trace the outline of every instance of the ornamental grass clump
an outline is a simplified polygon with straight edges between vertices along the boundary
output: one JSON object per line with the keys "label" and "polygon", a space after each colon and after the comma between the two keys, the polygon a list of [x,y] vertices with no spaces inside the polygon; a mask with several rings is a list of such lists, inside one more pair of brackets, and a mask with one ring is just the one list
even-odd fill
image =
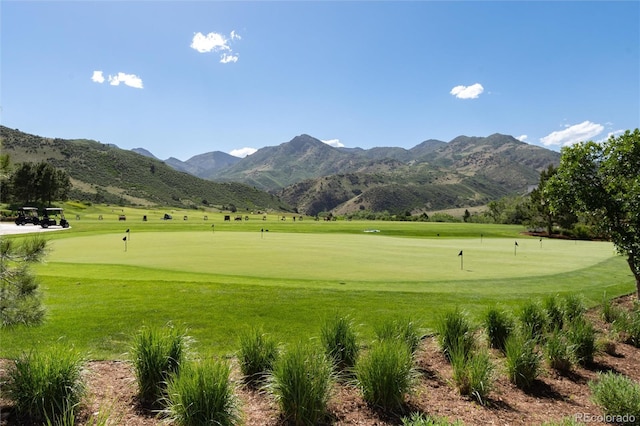
{"label": "ornamental grass clump", "polygon": [[462,343],[451,348],[451,363],[453,371],[453,378],[457,388],[461,395],[468,396],[474,399],[483,406],[486,402],[486,399],[492,387],[493,382],[492,375],[494,367],[490,360],[489,355],[486,351],[473,351],[465,353]]}
{"label": "ornamental grass clump", "polygon": [[515,333],[508,338],[505,345],[506,367],[509,380],[518,387],[525,390],[530,388],[538,376],[540,369],[541,358],[536,349],[536,340],[530,338],[519,333]]}
{"label": "ornamental grass clump", "polygon": [[437,335],[438,341],[441,349],[447,359],[451,361],[451,350],[455,347],[466,355],[471,352],[475,345],[475,340],[471,324],[463,312],[456,308],[456,309],[448,311],[438,318],[436,325]]}
{"label": "ornamental grass clump", "polygon": [[551,295],[546,297],[543,301],[543,308],[545,312],[546,316],[546,324],[548,332],[552,332],[555,330],[561,330],[564,325],[564,319],[565,315],[562,302],[560,302],[557,295]]}
{"label": "ornamental grass clump", "polygon": [[593,325],[583,318],[574,319],[566,331],[567,340],[572,350],[573,355],[577,363],[583,366],[593,363],[594,357],[597,351],[596,338],[596,333]]}
{"label": "ornamental grass clump", "polygon": [[266,388],[275,398],[285,421],[297,426],[302,425],[316,425],[325,418],[332,384],[332,363],[322,351],[307,344],[298,344],[283,353],[274,364],[274,368],[267,382]]}
{"label": "ornamental grass clump", "polygon": [[549,367],[560,373],[565,374],[571,370],[573,361],[573,353],[572,348],[569,344],[563,332],[559,330],[555,330],[550,334],[548,335],[544,345],[544,355]]}
{"label": "ornamental grass clump", "polygon": [[22,418],[37,422],[51,421],[56,422],[65,418],[73,417],[84,393],[85,388],[81,375],[84,361],[79,353],[72,349],[55,346],[35,352],[26,353],[17,358],[9,368],[6,386],[6,394],[13,401],[17,415]]}
{"label": "ornamental grass clump", "polygon": [[546,315],[541,305],[535,301],[528,301],[522,308],[519,314],[520,330],[523,335],[530,339],[541,340],[547,325]]}
{"label": "ornamental grass clump", "polygon": [[275,340],[271,337],[267,335],[259,328],[252,328],[240,334],[240,348],[238,355],[240,369],[246,383],[253,386],[258,385],[263,382],[272,369],[274,364],[278,357],[278,346]]}
{"label": "ornamental grass clump", "polygon": [[412,354],[415,354],[419,346],[423,336],[416,322],[409,318],[403,319],[396,319],[392,321],[386,321],[376,326],[375,333],[378,340],[396,340],[403,341],[409,348]]}
{"label": "ornamental grass clump", "polygon": [[563,299],[565,319],[567,323],[571,323],[574,321],[581,319],[586,311],[586,307],[584,301],[580,295],[574,294],[566,294]]}
{"label": "ornamental grass clump", "polygon": [[184,332],[173,326],[169,325],[161,329],[153,327],[142,327],[134,337],[131,352],[131,356],[138,387],[138,397],[144,406],[156,407],[165,395],[166,384],[172,375],[177,374],[186,356],[188,338]]}
{"label": "ornamental grass clump", "polygon": [[356,363],[360,349],[358,345],[357,338],[353,323],[350,318],[337,315],[322,323],[320,339],[326,355],[332,360],[335,369],[339,371],[346,372],[352,370]]}
{"label": "ornamental grass clump", "polygon": [[624,311],[619,307],[614,304],[612,299],[608,298],[605,292],[601,305],[601,316],[604,321],[610,324],[615,322],[621,318],[624,314]]}
{"label": "ornamental grass clump", "polygon": [[413,367],[413,358],[410,348],[405,342],[391,339],[375,341],[368,352],[360,357],[356,365],[356,380],[365,401],[372,406],[391,411],[402,407],[406,396],[413,388],[415,377],[415,371]]}
{"label": "ornamental grass clump", "polygon": [[595,403],[602,408],[605,415],[610,417],[605,421],[612,423],[623,424],[632,424],[636,425],[640,423],[640,384],[625,376],[618,373],[607,372],[599,374],[597,379],[589,382],[589,387],[592,393],[592,398]]}
{"label": "ornamental grass clump", "polygon": [[484,326],[487,334],[488,342],[490,347],[502,351],[504,354],[506,340],[513,331],[515,327],[513,318],[506,312],[495,307],[491,307],[485,313],[483,319]]}
{"label": "ornamental grass clump", "polygon": [[180,426],[193,426],[208,425],[231,426],[241,423],[239,401],[230,380],[231,368],[227,362],[216,360],[204,360],[196,362],[183,364],[178,375],[171,376],[167,382],[164,412],[173,423]]}

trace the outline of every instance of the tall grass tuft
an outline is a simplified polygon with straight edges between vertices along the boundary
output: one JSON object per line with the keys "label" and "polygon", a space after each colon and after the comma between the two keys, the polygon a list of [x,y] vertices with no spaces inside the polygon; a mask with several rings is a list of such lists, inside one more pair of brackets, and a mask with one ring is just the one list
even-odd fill
{"label": "tall grass tuft", "polygon": [[615,330],[622,335],[622,339],[626,342],[636,347],[640,347],[640,310],[634,309],[629,312],[623,312],[614,324]]}
{"label": "tall grass tuft", "polygon": [[15,360],[9,369],[6,390],[8,396],[14,403],[15,409],[18,415],[38,421],[52,421],[57,422],[69,417],[73,418],[75,410],[81,400],[85,389],[81,376],[83,365],[83,359],[76,350],[55,346],[36,352],[25,353]]}
{"label": "tall grass tuft", "polygon": [[166,383],[173,374],[177,374],[186,356],[188,338],[183,331],[171,325],[169,325],[161,329],[152,327],[142,327],[134,337],[131,351],[131,355],[138,386],[138,396],[142,404],[153,407],[157,406],[165,394]]}
{"label": "tall grass tuft", "polygon": [[240,334],[240,349],[238,354],[240,370],[244,377],[245,382],[251,385],[257,385],[263,382],[264,380],[271,371],[278,356],[278,349],[276,341],[267,335],[259,328],[252,328]]}
{"label": "tall grass tuft", "polygon": [[167,384],[167,394],[165,402],[166,407],[164,411],[172,422],[180,426],[190,426],[211,425],[228,426],[240,424],[241,420],[239,402],[230,380],[230,365],[223,361],[206,360],[183,364],[179,374],[171,376]]}
{"label": "tall grass tuft", "polygon": [[331,362],[322,351],[307,344],[299,344],[284,352],[276,362],[266,386],[267,390],[274,396],[284,418],[285,422],[289,422],[295,425],[315,425],[322,421],[327,412],[327,405],[332,384],[332,367]]}
{"label": "tall grass tuft", "polygon": [[483,319],[484,326],[487,334],[489,345],[492,348],[505,352],[505,343],[507,338],[513,331],[515,326],[512,317],[506,312],[495,307],[490,307],[485,313]]}
{"label": "tall grass tuft", "polygon": [[567,332],[567,337],[568,341],[571,346],[575,360],[581,365],[585,366],[591,364],[597,351],[595,328],[585,318],[578,317],[570,323]]}
{"label": "tall grass tuft", "polygon": [[558,299],[558,295],[548,295],[543,301],[543,307],[546,314],[546,324],[548,331],[552,332],[555,330],[562,330],[564,323],[564,311],[562,303]]}
{"label": "tall grass tuft", "polygon": [[549,367],[563,374],[567,373],[571,370],[573,357],[571,352],[573,352],[564,335],[560,330],[555,330],[547,336],[544,347],[544,354]]}
{"label": "tall grass tuft", "polygon": [[519,314],[520,328],[523,334],[530,339],[539,340],[543,337],[546,326],[546,315],[541,305],[535,301],[528,301],[522,308]]}
{"label": "tall grass tuft", "polygon": [[465,353],[462,343],[453,347],[451,351],[451,363],[453,370],[453,379],[461,395],[469,396],[473,398],[483,406],[486,402],[486,398],[492,387],[492,379],[493,365],[490,360],[488,353],[484,351],[477,352],[473,351]]}
{"label": "tall grass tuft", "polygon": [[438,335],[438,340],[440,347],[447,359],[451,360],[451,352],[454,347],[461,350],[466,354],[470,353],[475,345],[475,341],[471,324],[463,312],[457,309],[447,311],[437,319],[436,328]]}
{"label": "tall grass tuft", "polygon": [[350,318],[337,315],[324,322],[321,328],[321,341],[326,354],[332,361],[335,368],[340,371],[347,371],[354,368],[359,352],[359,348],[356,334],[353,323]]}
{"label": "tall grass tuft", "polygon": [[601,316],[604,321],[608,323],[613,323],[622,317],[623,311],[613,303],[613,300],[607,297],[606,293],[604,293],[603,298],[601,304]]}
{"label": "tall grass tuft", "polygon": [[402,407],[405,397],[413,388],[415,377],[415,371],[413,367],[413,357],[409,347],[402,341],[388,339],[374,342],[368,353],[360,357],[356,365],[356,379],[365,401],[371,405],[387,410],[394,410]]}
{"label": "tall grass tuft", "polygon": [[[602,408],[605,415],[612,416],[613,422],[625,424],[637,424],[640,419],[640,384],[627,377],[616,373],[608,372],[606,373],[600,373],[597,380],[589,382],[589,386],[591,390],[593,401]],[[615,416],[626,417],[626,419],[616,419]]]}
{"label": "tall grass tuft", "polygon": [[530,388],[536,379],[540,371],[540,366],[541,358],[539,354],[536,350],[536,340],[530,338],[519,333],[515,333],[507,339],[506,346],[506,365],[508,377],[511,383],[522,389],[526,389]]}
{"label": "tall grass tuft", "polygon": [[409,318],[403,319],[396,319],[392,321],[386,321],[377,325],[374,331],[378,340],[399,340],[405,342],[409,348],[412,354],[416,352],[422,339],[422,335],[416,322]]}
{"label": "tall grass tuft", "polygon": [[565,318],[566,322],[570,323],[577,320],[581,319],[586,311],[586,307],[583,300],[581,296],[576,294],[568,294],[564,296],[564,308]]}

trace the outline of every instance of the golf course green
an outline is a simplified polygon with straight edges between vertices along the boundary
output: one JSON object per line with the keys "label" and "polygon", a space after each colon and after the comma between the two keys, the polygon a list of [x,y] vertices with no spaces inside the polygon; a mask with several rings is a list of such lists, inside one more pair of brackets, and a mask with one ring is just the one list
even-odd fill
{"label": "golf course green", "polygon": [[286,344],[318,336],[321,321],[336,313],[350,315],[359,326],[362,339],[371,338],[375,324],[394,317],[411,317],[428,331],[443,311],[459,306],[476,319],[489,306],[499,305],[515,310],[526,301],[552,294],[579,293],[590,306],[600,302],[604,293],[611,297],[632,292],[635,286],[623,258],[615,254],[612,243],[533,238],[521,234],[523,227],[498,225],[339,221],[329,223],[271,220],[226,223],[216,216],[206,222],[184,221],[122,224],[110,219],[72,222],[72,230],[48,235],[50,251],[45,262],[35,267],[48,313],[45,323],[35,327],[16,327],[0,330],[0,357],[11,357],[18,353],[59,342],[73,345],[97,359],[120,359],[126,356],[132,334],[144,324],[162,325],[170,322],[187,328],[199,353],[230,355],[237,349],[238,332],[257,324]]}

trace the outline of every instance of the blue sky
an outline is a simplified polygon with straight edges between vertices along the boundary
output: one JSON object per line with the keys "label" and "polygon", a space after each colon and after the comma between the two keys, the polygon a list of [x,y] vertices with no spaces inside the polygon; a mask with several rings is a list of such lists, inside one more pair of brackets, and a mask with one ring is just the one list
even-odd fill
{"label": "blue sky", "polygon": [[172,156],[184,160],[194,155],[217,150],[241,156],[259,147],[279,145],[304,132],[333,145],[352,147],[396,146],[410,148],[429,138],[448,141],[460,135],[479,136],[502,133],[555,150],[580,140],[601,140],[612,134],[640,126],[640,1],[609,2],[421,1],[394,2],[342,1],[191,1],[93,1],[43,2],[3,0],[1,6],[1,121],[4,126],[47,137],[92,139],[130,149],[143,146],[162,160]]}

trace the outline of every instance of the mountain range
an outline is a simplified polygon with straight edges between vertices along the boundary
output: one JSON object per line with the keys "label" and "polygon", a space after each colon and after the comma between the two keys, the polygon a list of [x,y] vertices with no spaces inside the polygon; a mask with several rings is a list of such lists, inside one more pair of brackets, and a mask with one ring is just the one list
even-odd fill
{"label": "mountain range", "polygon": [[[540,172],[550,164],[558,165],[560,153],[524,143],[508,135],[494,134],[487,137],[474,137],[460,136],[448,142],[430,139],[408,149],[398,147],[352,148],[334,148],[311,136],[304,134],[280,145],[265,147],[242,159],[218,151],[195,156],[184,162],[171,158],[164,161],[172,167],[210,180],[241,182],[278,195],[286,203],[297,208],[299,212],[313,215],[327,211],[344,214],[360,210],[387,211],[396,214],[408,211],[414,213],[445,208],[481,205],[505,195],[523,193],[538,182]],[[148,151],[140,148],[133,150],[143,155],[151,155]]]}
{"label": "mountain range", "polygon": [[196,206],[205,204],[223,206],[231,204],[248,208],[283,209],[313,215],[323,212],[346,214],[359,211],[388,212],[395,214],[417,213],[448,208],[481,205],[506,195],[522,193],[539,181],[539,172],[551,164],[558,165],[560,153],[524,143],[508,135],[494,134],[487,137],[460,136],[448,142],[429,139],[409,149],[397,147],[378,147],[369,149],[332,147],[309,135],[303,134],[276,146],[267,146],[242,159],[219,151],[204,153],[183,161],[173,157],[161,161],[146,149],[122,150],[114,146],[84,139],[72,140],[45,138],[0,126],[4,150],[10,154],[14,162],[44,160],[68,171],[78,197],[102,195],[110,200],[116,199],[120,202]]}

